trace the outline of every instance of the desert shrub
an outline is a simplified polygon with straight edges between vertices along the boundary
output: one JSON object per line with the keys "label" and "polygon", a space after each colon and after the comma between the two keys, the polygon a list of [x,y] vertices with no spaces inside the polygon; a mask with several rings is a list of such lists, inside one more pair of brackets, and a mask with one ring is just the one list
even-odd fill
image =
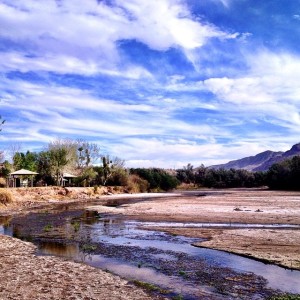
{"label": "desert shrub", "polygon": [[130,169],[130,173],[138,175],[138,176],[147,181],[148,181],[149,185],[150,185],[149,190],[154,191],[158,191],[163,190],[165,191],[170,190],[176,188],[179,183],[179,182],[176,177],[171,175],[163,169],[153,168],[148,169],[144,168],[139,168],[135,169]]}
{"label": "desert shrub", "polygon": [[6,182],[5,178],[1,177],[0,178],[0,188],[6,187]]}
{"label": "desert shrub", "polygon": [[127,186],[128,190],[130,193],[147,192],[149,188],[149,184],[147,180],[143,179],[137,175],[135,174],[131,174],[133,175],[129,175]]}
{"label": "desert shrub", "polygon": [[122,186],[114,186],[113,189],[115,192],[120,193],[124,192],[124,187]]}
{"label": "desert shrub", "polygon": [[13,200],[12,194],[7,190],[2,188],[0,190],[0,204],[4,204],[5,205],[12,202]]}
{"label": "desert shrub", "polygon": [[100,189],[99,188],[98,184],[97,186],[96,184],[93,188],[93,190],[94,194],[98,194]]}
{"label": "desert shrub", "polygon": [[128,178],[129,174],[128,173],[125,169],[119,168],[115,168],[114,170],[113,168],[110,176],[107,180],[107,181],[106,185],[113,186],[126,186],[128,183]]}

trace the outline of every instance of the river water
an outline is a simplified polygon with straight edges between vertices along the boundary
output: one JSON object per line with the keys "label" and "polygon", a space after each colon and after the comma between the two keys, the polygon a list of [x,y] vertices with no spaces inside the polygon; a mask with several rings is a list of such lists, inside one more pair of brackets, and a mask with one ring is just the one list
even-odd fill
{"label": "river water", "polygon": [[[179,236],[175,236],[158,231],[148,230],[149,227],[161,226],[178,227],[204,227],[209,226],[222,227],[231,226],[247,228],[247,224],[213,224],[201,223],[197,224],[140,222],[132,220],[126,220],[108,215],[100,216],[95,212],[78,209],[56,212],[36,213],[21,217],[0,219],[0,233],[33,241],[38,247],[38,255],[53,255],[60,256],[83,262],[98,268],[112,272],[132,281],[146,282],[157,286],[169,298],[179,295],[186,299],[264,299],[275,294],[287,292],[292,293],[300,293],[300,272],[289,270],[276,266],[220,251],[196,247],[191,244],[200,240]],[[291,225],[275,225],[269,225],[273,228],[286,228]],[[254,224],[255,228],[263,228],[264,225]],[[293,230],[298,230],[298,225],[292,226]]]}

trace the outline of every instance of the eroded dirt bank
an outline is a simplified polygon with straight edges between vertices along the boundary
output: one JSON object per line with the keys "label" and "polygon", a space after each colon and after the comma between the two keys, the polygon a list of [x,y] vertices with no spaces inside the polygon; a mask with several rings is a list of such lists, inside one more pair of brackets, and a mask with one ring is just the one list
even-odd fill
{"label": "eroded dirt bank", "polygon": [[12,202],[5,205],[0,205],[0,215],[7,215],[20,213],[27,212],[31,210],[38,209],[44,207],[54,207],[58,204],[62,203],[79,202],[88,202],[92,200],[98,200],[102,199],[106,195],[111,195],[120,193],[125,191],[120,187],[101,187],[97,188],[89,187],[54,187],[41,187],[19,188],[10,188],[6,190],[11,193],[13,200]]}
{"label": "eroded dirt bank", "polygon": [[[294,192],[241,189],[234,189],[230,190],[202,190],[198,192],[185,193],[182,197],[169,197],[165,199],[158,199],[111,207],[101,206],[97,208],[100,213],[117,213],[132,219],[147,221],[184,222],[237,223],[260,224],[300,224],[300,192]],[[300,270],[300,230],[284,229],[219,229],[213,228],[209,229],[197,228],[156,228],[170,233],[193,237],[203,237],[209,240],[197,244],[199,246],[222,250],[247,256],[277,264],[286,267]]]}
{"label": "eroded dirt bank", "polygon": [[77,263],[50,256],[37,256],[34,254],[36,249],[33,244],[24,242],[7,236],[0,235],[0,299],[48,299],[144,299],[154,299],[140,289],[128,283],[127,281],[108,273],[88,266],[80,263]]}

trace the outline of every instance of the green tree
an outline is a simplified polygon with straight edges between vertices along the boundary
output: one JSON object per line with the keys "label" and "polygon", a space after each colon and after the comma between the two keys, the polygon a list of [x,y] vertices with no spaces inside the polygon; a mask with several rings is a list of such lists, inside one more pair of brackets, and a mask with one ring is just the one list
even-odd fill
{"label": "green tree", "polygon": [[39,173],[36,177],[37,181],[41,180],[48,185],[52,185],[55,183],[55,179],[53,175],[52,169],[53,169],[51,165],[51,160],[50,151],[42,151],[38,154],[37,163],[37,172]]}
{"label": "green tree", "polygon": [[186,167],[185,165],[182,169],[180,169],[176,170],[177,174],[176,176],[179,181],[185,183],[189,184],[191,183],[195,183],[195,173],[193,165],[192,166],[189,162]]}
{"label": "green tree", "polygon": [[16,152],[13,158],[13,166],[15,170],[24,169],[26,169],[32,171],[37,171],[37,160],[38,154],[34,152],[27,151],[25,154],[21,152]]}
{"label": "green tree", "polygon": [[170,190],[176,188],[179,183],[179,182],[176,177],[171,175],[166,171],[162,169],[154,168],[147,169],[145,168],[139,168],[135,169],[130,169],[130,174],[135,174],[139,176],[141,178],[148,181],[149,185],[149,190]]}
{"label": "green tree", "polygon": [[300,156],[295,156],[291,159],[288,159],[279,163],[272,165],[269,170],[267,174],[267,182],[268,186],[272,189],[295,190],[300,190]]}
{"label": "green tree", "polygon": [[93,167],[86,167],[80,177],[77,178],[77,182],[81,185],[86,186],[91,186],[91,185],[97,176],[98,173],[95,171]]}
{"label": "green tree", "polygon": [[12,164],[10,163],[6,160],[3,162],[3,166],[0,170],[0,177],[4,177],[5,178],[12,172],[12,168],[13,168]]}
{"label": "green tree", "polygon": [[64,168],[68,165],[69,161],[68,157],[68,153],[66,149],[64,148],[54,148],[49,151],[50,153],[50,164],[52,172],[52,174],[54,174],[56,180],[56,184],[58,185],[62,185],[62,181]]}
{"label": "green tree", "polygon": [[103,167],[102,174],[102,181],[103,185],[106,185],[107,181],[112,175],[114,166],[113,167],[112,160],[111,161],[108,155],[102,157],[102,165],[103,163],[102,169]]}

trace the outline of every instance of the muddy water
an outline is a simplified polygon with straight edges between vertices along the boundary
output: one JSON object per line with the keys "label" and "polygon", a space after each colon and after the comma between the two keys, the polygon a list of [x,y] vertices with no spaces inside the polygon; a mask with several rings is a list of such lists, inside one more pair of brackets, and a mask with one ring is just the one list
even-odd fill
{"label": "muddy water", "polygon": [[[283,292],[300,293],[300,272],[287,270],[273,265],[269,265],[249,259],[219,251],[194,247],[192,244],[200,240],[166,234],[162,232],[147,230],[149,226],[157,225],[150,222],[137,222],[107,215],[101,216],[91,211],[65,209],[64,211],[34,213],[24,217],[0,219],[0,233],[6,234],[33,241],[37,244],[41,255],[57,255],[84,262],[91,265],[114,273],[131,280],[144,281],[159,286],[167,296],[181,295],[186,299],[265,299],[272,295]],[[169,226],[186,226],[190,224],[177,224],[168,223]],[[205,226],[205,224],[193,224],[193,226]],[[222,226],[228,226],[233,224],[222,224]],[[158,225],[167,226],[163,223]]]}

